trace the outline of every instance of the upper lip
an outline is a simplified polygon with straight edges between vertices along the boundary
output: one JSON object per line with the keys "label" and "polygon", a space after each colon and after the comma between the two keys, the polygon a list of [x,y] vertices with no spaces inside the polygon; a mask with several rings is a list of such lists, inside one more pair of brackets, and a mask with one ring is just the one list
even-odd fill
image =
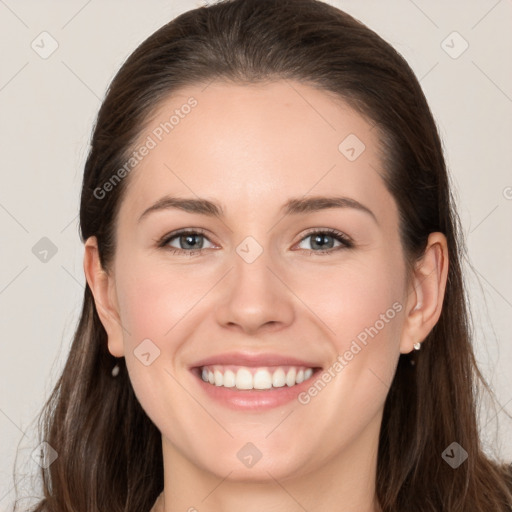
{"label": "upper lip", "polygon": [[263,353],[259,354],[243,352],[230,352],[212,356],[201,360],[192,365],[192,367],[201,367],[215,365],[232,365],[252,367],[277,366],[299,366],[311,368],[317,368],[322,366],[310,360],[300,359],[293,357],[284,355],[268,353]]}

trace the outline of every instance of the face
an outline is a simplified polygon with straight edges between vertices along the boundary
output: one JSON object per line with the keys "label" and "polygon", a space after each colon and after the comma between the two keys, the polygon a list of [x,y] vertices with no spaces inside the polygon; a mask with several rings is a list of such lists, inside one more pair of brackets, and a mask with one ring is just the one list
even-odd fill
{"label": "face", "polygon": [[[291,478],[336,465],[346,456],[376,444],[384,403],[402,347],[403,321],[407,291],[404,257],[399,237],[397,205],[383,183],[377,130],[347,105],[324,92],[303,84],[282,81],[264,85],[214,84],[187,88],[165,101],[140,137],[148,149],[128,176],[128,187],[118,215],[116,253],[109,280],[113,299],[123,329],[109,333],[109,349],[115,356],[124,356],[134,390],[143,408],[162,433],[164,456],[222,477],[231,472],[230,478],[264,480],[270,473],[277,479]],[[179,207],[176,199],[191,200]],[[217,206],[194,203],[205,200]]]}

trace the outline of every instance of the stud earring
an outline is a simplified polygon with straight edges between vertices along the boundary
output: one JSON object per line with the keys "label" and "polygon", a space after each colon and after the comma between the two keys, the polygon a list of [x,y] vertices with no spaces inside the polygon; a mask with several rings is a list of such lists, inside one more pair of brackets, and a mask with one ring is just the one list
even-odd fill
{"label": "stud earring", "polygon": [[111,373],[114,378],[118,376],[120,369],[119,365],[117,363],[113,368],[111,372]]}
{"label": "stud earring", "polygon": [[422,343],[418,342],[413,345],[415,351],[416,349],[416,351],[420,350],[421,346],[421,344]]}

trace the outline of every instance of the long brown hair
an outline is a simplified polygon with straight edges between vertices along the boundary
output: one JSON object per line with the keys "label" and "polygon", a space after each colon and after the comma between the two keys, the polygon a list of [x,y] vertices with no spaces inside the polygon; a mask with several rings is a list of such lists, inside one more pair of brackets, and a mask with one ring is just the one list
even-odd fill
{"label": "long brown hair", "polygon": [[[385,405],[380,435],[377,470],[377,497],[383,512],[484,512],[509,510],[512,505],[512,476],[506,465],[485,455],[479,436],[477,414],[478,388],[492,393],[478,369],[471,344],[471,328],[461,265],[465,250],[437,127],[417,79],[406,61],[377,34],[347,14],[318,0],[228,0],[186,12],[152,34],[132,53],[110,84],[96,121],[84,173],[80,209],[81,239],[97,236],[102,267],[109,269],[116,246],[116,219],[129,176],[99,198],[98,189],[124,165],[151,114],[171,94],[184,86],[223,80],[241,84],[293,79],[336,95],[375,125],[381,137],[385,184],[399,206],[401,243],[410,266],[422,255],[430,232],[443,232],[447,239],[450,263],[442,314],[417,354],[402,354]],[[162,435],[144,412],[133,391],[123,359],[116,380],[110,375],[116,360],[107,349],[107,336],[98,316],[90,289],[86,284],[82,312],[64,370],[41,414],[40,435],[59,455],[47,469],[41,469],[44,497],[34,510],[50,512],[148,512],[163,489]],[[455,470],[440,455],[455,441],[469,454],[467,460]]]}

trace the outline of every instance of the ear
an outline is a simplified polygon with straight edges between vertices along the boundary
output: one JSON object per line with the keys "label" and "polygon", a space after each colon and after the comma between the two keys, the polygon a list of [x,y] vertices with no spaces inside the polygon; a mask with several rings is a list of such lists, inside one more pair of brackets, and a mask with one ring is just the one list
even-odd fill
{"label": "ear", "polygon": [[447,242],[444,234],[437,232],[429,234],[426,248],[424,254],[416,264],[407,295],[405,316],[400,345],[400,353],[406,353],[412,352],[414,343],[423,342],[437,322],[441,314],[445,291],[449,264]]}
{"label": "ear", "polygon": [[84,270],[87,281],[93,295],[97,311],[103,326],[107,332],[108,338],[108,349],[111,354],[116,357],[120,357],[124,356],[123,334],[123,329],[121,324],[115,287],[115,281],[114,276],[105,271],[101,265],[96,237],[89,237],[85,242],[84,265]]}

